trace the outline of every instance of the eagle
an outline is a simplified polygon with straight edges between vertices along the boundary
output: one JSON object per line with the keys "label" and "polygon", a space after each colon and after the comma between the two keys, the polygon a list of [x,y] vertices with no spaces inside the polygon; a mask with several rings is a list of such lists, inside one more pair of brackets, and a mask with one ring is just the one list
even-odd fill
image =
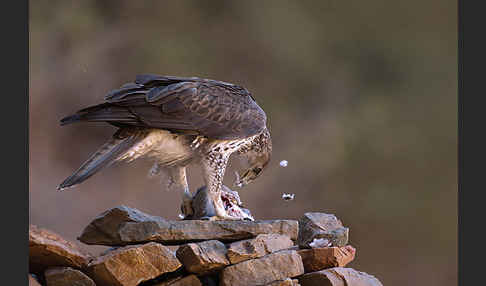
{"label": "eagle", "polygon": [[183,217],[190,218],[194,213],[191,203],[193,196],[189,188],[186,175],[186,167],[192,163],[200,165],[212,210],[204,219],[227,220],[245,219],[245,214],[232,207],[231,203],[240,200],[234,192],[225,191],[227,187],[222,184],[229,157],[235,152],[247,159],[248,167],[242,172],[236,174],[235,185],[242,187],[250,183],[260,176],[270,160],[272,151],[272,144],[265,113],[246,88],[231,83],[195,77],[180,77],[143,74],[137,75],[134,82],[127,83],[105,95],[104,103],[82,109],[74,114],[61,119],[61,126],[77,122],[106,122],[118,128],[114,135],[71,175],[58,186],[59,191],[81,183],[105,167],[120,161],[129,162],[139,158],[147,158],[155,163],[150,172],[153,176],[163,170],[169,176],[169,186],[180,189],[182,196],[181,208]]}

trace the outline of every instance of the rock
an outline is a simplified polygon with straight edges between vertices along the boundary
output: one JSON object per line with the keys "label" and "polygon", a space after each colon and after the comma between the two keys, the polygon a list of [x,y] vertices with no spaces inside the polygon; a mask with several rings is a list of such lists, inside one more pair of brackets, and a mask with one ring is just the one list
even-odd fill
{"label": "rock", "polygon": [[181,277],[167,281],[155,284],[152,286],[202,286],[201,282],[196,275],[190,274],[192,275],[184,276],[186,277]]}
{"label": "rock", "polygon": [[146,214],[136,209],[132,209],[125,206],[121,206],[109,210],[96,217],[84,230],[78,239],[84,243],[101,245],[116,246],[143,243],[151,241],[161,242],[167,245],[177,245],[182,243],[203,241],[206,240],[219,240],[225,242],[229,242],[244,239],[252,238],[260,234],[268,234],[272,233],[288,235],[293,240],[297,239],[298,227],[298,222],[293,220],[246,221],[210,221],[198,220],[168,221],[160,217],[152,216]]}
{"label": "rock", "polygon": [[297,279],[293,279],[287,278],[283,280],[278,280],[268,284],[265,284],[265,286],[300,286]]}
{"label": "rock", "polygon": [[28,274],[29,286],[41,286],[41,284],[34,278],[32,274]]}
{"label": "rock", "polygon": [[302,249],[297,251],[302,258],[304,268],[306,273],[318,271],[326,268],[339,267],[343,267],[353,260],[354,260],[356,251],[354,247],[348,245],[344,247],[326,247],[322,248]]}
{"label": "rock", "polygon": [[260,258],[244,261],[240,263],[226,267],[221,271],[220,282],[220,286],[231,285],[235,286],[258,285],[263,285],[277,280],[281,280],[290,277],[295,277],[304,273],[304,270],[301,257],[294,250],[290,251],[286,250],[270,254],[269,254]]}
{"label": "rock", "polygon": [[134,286],[140,283],[154,278],[165,273],[172,272],[183,266],[175,256],[167,247],[155,242],[145,244],[122,247],[112,251],[105,255],[98,257],[88,265],[88,273],[98,285],[113,285]]}
{"label": "rock", "polygon": [[93,280],[85,274],[78,270],[68,267],[54,267],[46,270],[45,273],[45,278],[47,286],[96,286]]}
{"label": "rock", "polygon": [[295,246],[292,246],[286,249],[289,250],[293,250],[297,251],[301,249],[298,245],[293,245]]}
{"label": "rock", "polygon": [[29,230],[29,270],[33,273],[43,273],[48,267],[63,266],[71,267],[80,269],[85,268],[90,258],[89,254],[82,251],[72,242],[65,240],[60,236],[48,230],[37,227],[33,225],[30,225]]}
{"label": "rock", "polygon": [[319,213],[305,213],[303,217],[299,221],[299,230],[297,242],[300,247],[303,248],[331,246],[336,246],[340,247],[345,246],[348,242],[349,229],[343,226],[340,220],[331,214]]}
{"label": "rock", "polygon": [[198,276],[198,277],[201,282],[203,286],[219,286],[219,273],[216,273],[212,275]]}
{"label": "rock", "polygon": [[256,237],[256,240],[262,240],[266,251],[268,254],[285,249],[287,249],[295,245],[288,235],[270,234],[263,234]]}
{"label": "rock", "polygon": [[190,243],[182,246],[177,249],[176,256],[182,263],[188,272],[198,274],[200,275],[209,273],[222,268],[230,264],[230,263],[226,256],[227,251],[226,247],[222,242],[215,240],[211,240],[198,243]]}
{"label": "rock", "polygon": [[83,231],[81,235],[78,239],[82,242],[88,244],[93,244],[115,246],[125,245],[129,243],[123,243],[119,233],[119,228],[124,224],[128,222],[138,222],[142,223],[147,222],[147,223],[154,222],[164,223],[163,219],[160,221],[155,217],[144,213],[136,209],[132,209],[125,206],[119,206],[106,211],[97,216]]}
{"label": "rock", "polygon": [[235,264],[247,260],[261,257],[267,254],[264,246],[262,240],[251,239],[249,240],[239,241],[231,244],[228,248],[228,257],[231,263],[231,264]]}
{"label": "rock", "polygon": [[373,276],[363,272],[357,271],[351,268],[336,267],[323,270],[319,271],[305,274],[299,277],[299,283],[303,286],[371,286],[383,286],[379,280]]}
{"label": "rock", "polygon": [[246,260],[261,257],[267,254],[292,247],[293,243],[291,239],[286,235],[272,234],[261,234],[256,237],[257,238],[234,242],[229,245],[227,255],[232,265]]}

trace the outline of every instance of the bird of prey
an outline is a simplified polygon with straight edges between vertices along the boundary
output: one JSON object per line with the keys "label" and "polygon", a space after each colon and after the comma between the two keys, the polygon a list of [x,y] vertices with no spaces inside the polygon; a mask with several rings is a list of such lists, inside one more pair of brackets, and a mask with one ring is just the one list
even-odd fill
{"label": "bird of prey", "polygon": [[222,183],[229,157],[234,151],[247,158],[249,167],[238,175],[235,184],[241,186],[248,184],[259,176],[270,160],[272,149],[271,137],[266,124],[267,119],[265,113],[256,102],[249,91],[241,86],[219,81],[194,77],[190,78],[145,74],[136,76],[136,80],[106,94],[104,103],[85,108],[61,120],[61,126],[81,121],[94,122],[106,122],[119,128],[109,141],[100,148],[76,171],[59,185],[58,191],[81,183],[103,168],[117,161],[130,161],[140,158],[147,158],[154,161],[153,174],[165,169],[169,177],[169,185],[179,188],[182,193],[182,203],[181,208],[184,216],[189,217],[193,214],[191,203],[192,196],[186,178],[186,166],[191,163],[199,164],[213,205],[214,212],[209,219],[242,219],[244,215],[230,210],[232,197],[230,193],[222,191]]}

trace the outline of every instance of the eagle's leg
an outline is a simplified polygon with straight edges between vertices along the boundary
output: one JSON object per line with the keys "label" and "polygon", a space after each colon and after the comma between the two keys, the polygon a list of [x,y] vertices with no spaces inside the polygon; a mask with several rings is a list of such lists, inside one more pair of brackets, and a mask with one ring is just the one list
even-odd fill
{"label": "eagle's leg", "polygon": [[214,206],[214,210],[216,215],[212,220],[238,220],[242,218],[232,216],[227,213],[225,209],[224,204],[221,197],[222,191],[222,183],[229,157],[230,154],[223,154],[219,152],[209,152],[209,154],[202,159],[203,172],[203,176],[206,184],[209,190],[208,194]]}
{"label": "eagle's leg", "polygon": [[182,190],[182,201],[181,210],[185,218],[189,218],[189,217],[193,216],[194,212],[191,205],[192,199],[192,195],[189,189],[186,174],[186,167],[174,166],[176,167],[167,167],[167,170],[169,178],[169,188],[177,188]]}

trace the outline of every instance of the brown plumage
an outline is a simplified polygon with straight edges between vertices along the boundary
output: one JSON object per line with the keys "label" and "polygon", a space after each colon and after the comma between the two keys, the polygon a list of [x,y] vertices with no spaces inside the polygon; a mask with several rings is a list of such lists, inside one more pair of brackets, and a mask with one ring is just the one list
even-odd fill
{"label": "brown plumage", "polygon": [[119,128],[111,140],[104,145],[83,164],[76,172],[61,183],[58,189],[68,188],[82,182],[103,168],[117,161],[129,161],[142,157],[153,159],[155,164],[151,171],[153,175],[163,168],[169,175],[171,186],[180,187],[183,191],[183,212],[188,218],[193,213],[188,203],[192,196],[188,188],[185,171],[187,165],[194,162],[200,164],[208,191],[213,200],[215,212],[214,216],[221,219],[237,219],[238,217],[228,215],[220,198],[222,181],[229,157],[233,152],[246,155],[250,165],[249,169],[243,173],[236,184],[241,186],[249,183],[259,176],[270,159],[271,151],[271,139],[266,124],[266,115],[254,100],[249,91],[242,87],[228,83],[206,79],[151,75],[138,75],[134,83],[124,84],[120,89],[109,92],[105,97],[105,103],[83,109],[61,120],[61,125],[82,121],[97,122],[107,122]]}

